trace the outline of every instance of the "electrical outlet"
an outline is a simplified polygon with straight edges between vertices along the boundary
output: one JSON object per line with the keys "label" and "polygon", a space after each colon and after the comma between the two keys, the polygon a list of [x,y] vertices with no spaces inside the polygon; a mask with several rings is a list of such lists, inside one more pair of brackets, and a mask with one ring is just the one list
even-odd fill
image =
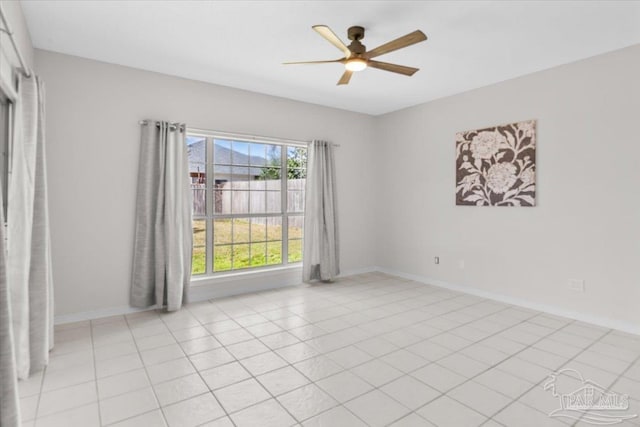
{"label": "electrical outlet", "polygon": [[569,289],[575,292],[585,292],[585,281],[581,279],[570,279],[568,283],[568,285]]}
{"label": "electrical outlet", "polygon": [[434,259],[434,264],[439,264],[440,261],[438,256],[435,256]]}
{"label": "electrical outlet", "polygon": [[465,261],[463,260],[458,260],[458,268],[462,270],[465,269]]}

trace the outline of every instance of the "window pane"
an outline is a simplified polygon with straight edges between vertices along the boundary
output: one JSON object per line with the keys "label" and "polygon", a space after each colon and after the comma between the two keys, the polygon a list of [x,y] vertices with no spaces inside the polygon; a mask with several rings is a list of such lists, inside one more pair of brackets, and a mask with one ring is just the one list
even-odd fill
{"label": "window pane", "polygon": [[230,183],[233,177],[232,170],[232,166],[222,165],[214,165],[214,185],[219,186],[225,187],[225,189],[230,189]]}
{"label": "window pane", "polygon": [[202,220],[195,220],[193,223],[193,243],[192,266],[192,274],[203,274],[206,270],[206,221]]}
{"label": "window pane", "polygon": [[204,173],[206,170],[206,139],[201,137],[187,136],[186,141],[189,166],[189,173]]}
{"label": "window pane", "polygon": [[250,166],[248,169],[249,176],[249,180],[254,182],[257,181],[262,181],[261,179],[262,167]]}
{"label": "window pane", "polygon": [[258,170],[258,179],[262,181],[274,181],[278,183],[278,189],[280,189],[280,168],[277,166],[270,166],[263,168],[254,168]]}
{"label": "window pane", "polygon": [[197,275],[206,273],[206,247],[193,248],[192,261],[192,275]]}
{"label": "window pane", "polygon": [[305,191],[305,185],[306,179],[301,178],[302,174],[301,170],[306,174],[305,170],[294,169],[290,169],[288,172],[287,187],[289,191]]}
{"label": "window pane", "polygon": [[232,224],[231,219],[218,219],[213,221],[213,238],[214,244],[228,244],[232,243]]}
{"label": "window pane", "polygon": [[214,190],[214,212],[217,214],[230,214],[232,205],[231,200],[231,196],[232,192],[230,191],[220,190],[216,188]]}
{"label": "window pane", "polygon": [[281,162],[281,146],[277,145],[266,145],[266,158],[268,166],[280,166]]}
{"label": "window pane", "polygon": [[233,243],[246,243],[250,242],[250,236],[249,232],[250,226],[249,227],[250,222],[250,218],[238,218],[233,220]]}
{"label": "window pane", "polygon": [[255,243],[251,245],[251,266],[254,267],[262,266],[266,265],[266,243]]}
{"label": "window pane", "polygon": [[304,193],[301,191],[288,191],[288,195],[287,204],[289,212],[304,212]]}
{"label": "window pane", "polygon": [[250,165],[262,166],[266,165],[266,148],[265,144],[257,143],[251,143],[249,148],[250,160]]}
{"label": "window pane", "polygon": [[305,168],[307,160],[307,149],[303,147],[293,147],[289,146],[287,149],[287,162],[288,168]]}
{"label": "window pane", "polygon": [[267,240],[272,241],[282,241],[282,217],[268,217],[267,220]]}
{"label": "window pane", "polygon": [[266,212],[266,191],[250,191],[250,212],[255,214],[264,213]]}
{"label": "window pane", "polygon": [[213,267],[214,272],[227,271],[232,269],[232,245],[226,245],[224,246],[214,246],[214,250]]}
{"label": "window pane", "polygon": [[235,166],[231,168],[231,181],[232,179],[231,189],[236,190],[249,190],[249,181],[251,180],[248,167],[239,167]]}
{"label": "window pane", "polygon": [[232,164],[237,165],[249,165],[249,144],[244,142],[232,141],[231,148],[231,160]]}
{"label": "window pane", "polygon": [[281,191],[266,191],[266,213],[279,213],[282,211],[281,200]]}
{"label": "window pane", "polygon": [[266,263],[269,265],[282,264],[282,241],[277,242],[271,242],[267,243],[267,256]]}
{"label": "window pane", "polygon": [[281,178],[280,180],[281,175],[281,171],[280,169],[276,169],[277,173],[277,176],[272,179],[267,179],[266,182],[265,189],[271,191],[281,191],[282,183]]}
{"label": "window pane", "polygon": [[253,179],[249,182],[249,189],[252,190],[260,190],[264,191],[266,188],[266,181],[264,180],[258,175]]}
{"label": "window pane", "polygon": [[287,206],[289,212],[304,212],[304,194],[306,178],[306,174],[307,152],[306,148],[300,147],[287,147]]}
{"label": "window pane", "polygon": [[241,244],[239,245],[233,245],[232,249],[233,255],[233,269],[246,268],[250,266],[250,253],[249,255],[250,248],[250,244]]}
{"label": "window pane", "polygon": [[289,239],[299,239],[303,238],[303,234],[304,218],[303,216],[289,216],[288,221],[288,235]]}
{"label": "window pane", "polygon": [[288,240],[288,262],[290,263],[294,262],[298,262],[302,260],[302,240]]}
{"label": "window pane", "polygon": [[191,185],[192,191],[192,200],[193,204],[192,207],[193,217],[206,216],[206,189],[205,184],[194,184],[193,181]]}
{"label": "window pane", "polygon": [[251,218],[251,242],[262,242],[266,241],[266,218],[262,217],[263,218]]}
{"label": "window pane", "polygon": [[244,214],[249,213],[249,191],[232,191],[232,210],[231,208],[232,213],[237,213]]}
{"label": "window pane", "polygon": [[193,220],[193,243],[194,247],[199,246],[206,246],[206,224],[205,220]]}
{"label": "window pane", "polygon": [[189,167],[189,171],[192,193],[193,206],[192,209],[194,216],[202,216],[206,215],[206,138],[188,136],[186,139]]}
{"label": "window pane", "polygon": [[[299,184],[304,184],[304,179],[306,179],[306,169],[296,168],[289,168],[288,171],[288,179],[292,180],[301,181]],[[297,184],[298,183],[291,183],[293,184]],[[303,189],[303,186],[302,188],[299,189]]]}
{"label": "window pane", "polygon": [[214,141],[214,163],[219,164],[225,164],[227,165],[231,163],[231,142],[226,140],[216,139]]}

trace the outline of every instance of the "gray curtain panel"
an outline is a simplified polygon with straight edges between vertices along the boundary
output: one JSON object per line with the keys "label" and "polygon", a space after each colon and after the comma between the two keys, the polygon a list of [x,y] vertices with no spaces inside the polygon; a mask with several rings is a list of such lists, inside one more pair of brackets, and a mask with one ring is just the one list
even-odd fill
{"label": "gray curtain panel", "polygon": [[53,283],[52,279],[45,150],[44,123],[44,84],[36,77],[26,78],[21,76],[18,83],[18,95],[11,155],[11,174],[8,184],[7,227],[7,276],[11,301],[11,318],[15,343],[15,355],[18,377],[25,380],[33,372],[41,370],[48,363],[49,351],[53,346]]}
{"label": "gray curtain panel", "polygon": [[304,246],[303,265],[303,281],[307,282],[315,280],[332,281],[340,274],[339,261],[339,242],[334,152],[333,144],[323,141],[316,140],[309,144],[308,152],[305,205]]}
{"label": "gray curtain panel", "polygon": [[136,210],[136,223],[132,280],[130,300],[133,307],[149,307],[154,305],[165,307],[169,311],[178,310],[187,299],[191,276],[192,228],[191,193],[184,125],[176,126],[169,123],[148,120],[142,126]]}
{"label": "gray curtain panel", "polygon": [[[21,425],[18,388],[15,358],[14,353],[14,346],[13,331],[11,317],[11,308],[9,290],[6,272],[6,256],[4,219],[3,210],[0,208],[0,427],[17,427]],[[0,198],[2,198],[2,186],[0,186]]]}

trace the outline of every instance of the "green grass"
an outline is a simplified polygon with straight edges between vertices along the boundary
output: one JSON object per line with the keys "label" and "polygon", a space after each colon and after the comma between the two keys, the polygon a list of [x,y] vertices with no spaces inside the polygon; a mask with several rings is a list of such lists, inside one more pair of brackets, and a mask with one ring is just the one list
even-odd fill
{"label": "green grass", "polygon": [[[214,228],[213,233],[214,240],[213,267],[214,272],[226,271],[246,268],[282,264],[282,225],[278,222],[279,218],[271,218],[266,226],[255,221],[251,224],[249,219],[221,219],[213,221]],[[193,225],[194,235],[192,265],[192,275],[206,273],[206,220],[194,220]],[[289,263],[302,261],[302,232],[301,221],[292,220],[288,232],[289,237],[287,258]],[[261,243],[250,243],[259,241]]]}

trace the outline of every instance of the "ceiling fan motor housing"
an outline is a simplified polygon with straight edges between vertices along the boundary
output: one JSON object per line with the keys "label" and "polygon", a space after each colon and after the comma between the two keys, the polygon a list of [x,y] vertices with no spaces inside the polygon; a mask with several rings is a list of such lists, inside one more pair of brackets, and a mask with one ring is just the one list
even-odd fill
{"label": "ceiling fan motor housing", "polygon": [[348,47],[351,52],[358,55],[364,54],[366,51],[366,46],[359,41],[364,38],[365,33],[365,29],[360,26],[353,26],[348,29],[348,38],[353,41]]}
{"label": "ceiling fan motor housing", "polygon": [[351,40],[360,40],[364,38],[365,30],[363,27],[359,26],[353,26],[348,29],[348,38]]}

